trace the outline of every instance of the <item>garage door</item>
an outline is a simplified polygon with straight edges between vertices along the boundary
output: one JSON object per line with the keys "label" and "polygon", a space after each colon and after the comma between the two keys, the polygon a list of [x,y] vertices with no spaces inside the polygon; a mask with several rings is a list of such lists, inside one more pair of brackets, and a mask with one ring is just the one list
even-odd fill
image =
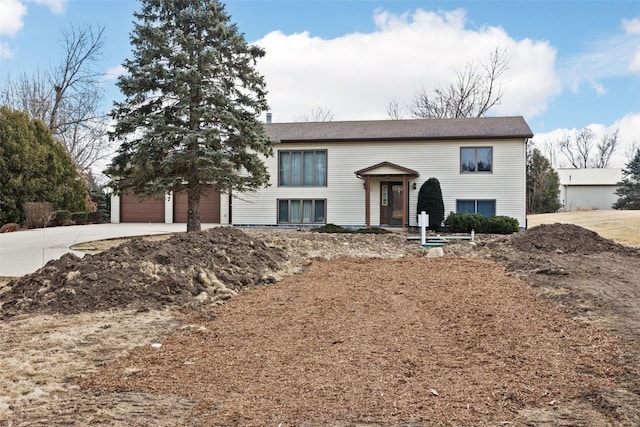
{"label": "garage door", "polygon": [[[200,204],[200,217],[201,223],[212,223],[216,224],[220,223],[220,192],[208,191],[202,194]],[[187,211],[188,201],[187,192],[185,191],[174,194],[174,223],[187,223]]]}
{"label": "garage door", "polygon": [[120,214],[121,216],[121,222],[140,222],[165,223],[165,206],[164,197],[157,198],[153,196],[150,196],[140,201],[138,196],[132,193],[125,193],[120,196],[121,206]]}

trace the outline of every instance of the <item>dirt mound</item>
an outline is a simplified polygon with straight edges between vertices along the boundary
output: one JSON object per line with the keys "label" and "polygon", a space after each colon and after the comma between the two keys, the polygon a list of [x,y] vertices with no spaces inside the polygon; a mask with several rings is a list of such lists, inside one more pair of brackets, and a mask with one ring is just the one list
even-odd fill
{"label": "dirt mound", "polygon": [[543,224],[529,229],[522,233],[512,235],[508,242],[511,246],[523,252],[567,253],[588,254],[607,252],[625,251],[627,248],[610,240],[604,238],[592,231],[573,224]]}
{"label": "dirt mound", "polygon": [[[5,320],[0,336],[0,420],[1,425],[69,425],[81,419],[87,424],[114,425],[460,425],[570,425],[619,426],[640,425],[640,251],[621,247],[583,229],[557,223],[509,236],[479,235],[474,245],[463,241],[446,245],[447,258],[427,260],[420,245],[400,234],[372,236],[326,235],[296,230],[254,229],[222,229],[151,244],[145,240],[128,243],[111,253],[78,259],[68,256],[30,278],[35,284],[13,282],[11,293],[0,297],[12,312],[35,310],[38,303],[55,302],[41,309],[59,311],[66,293],[75,293],[73,312],[126,303],[125,296],[138,295],[132,307],[166,306],[165,301],[192,304],[201,286],[207,301],[216,301],[213,277],[228,291],[293,271],[303,264],[305,271],[273,286],[256,286],[219,307],[197,306],[198,310],[138,312],[118,309],[64,316],[28,315]],[[123,290],[114,285],[111,276],[120,277]],[[93,283],[87,289],[76,284],[79,279]],[[455,256],[481,257],[500,262],[459,258]],[[271,264],[285,269],[272,274]]]}
{"label": "dirt mound", "polygon": [[0,296],[3,317],[10,317],[20,313],[40,312],[65,314],[96,311],[115,308],[154,309],[170,304],[184,305],[189,304],[212,303],[225,299],[244,287],[276,282],[278,273],[287,260],[285,252],[280,249],[269,247],[239,230],[228,227],[220,227],[197,233],[182,233],[163,241],[151,241],[137,238],[101,253],[80,258],[72,254],[67,254],[57,260],[51,261],[35,273],[24,276],[9,283],[10,289]]}
{"label": "dirt mound", "polygon": [[[452,242],[447,245],[446,252],[450,255],[489,258],[503,263],[507,261],[522,267],[538,268],[537,261],[542,260],[549,262],[551,256],[561,255],[574,256],[588,256],[608,253],[635,257],[640,255],[640,249],[622,245],[611,240],[607,239],[592,231],[576,225],[557,223],[553,224],[542,224],[512,235],[477,235],[475,245],[469,245],[466,241]],[[514,265],[506,264],[507,270],[515,270]]]}

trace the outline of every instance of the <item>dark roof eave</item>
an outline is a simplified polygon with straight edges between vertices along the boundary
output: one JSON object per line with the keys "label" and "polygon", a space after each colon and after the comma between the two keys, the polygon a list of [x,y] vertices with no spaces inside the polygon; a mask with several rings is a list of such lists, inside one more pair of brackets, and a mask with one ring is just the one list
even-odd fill
{"label": "dark roof eave", "polygon": [[484,140],[507,139],[528,139],[533,137],[533,134],[528,134],[524,135],[493,135],[471,136],[466,135],[462,136],[423,137],[408,137],[358,138],[325,138],[293,139],[283,139],[277,141],[280,143],[308,143],[312,142],[321,143],[356,142],[391,142],[396,141],[411,142],[453,140]]}

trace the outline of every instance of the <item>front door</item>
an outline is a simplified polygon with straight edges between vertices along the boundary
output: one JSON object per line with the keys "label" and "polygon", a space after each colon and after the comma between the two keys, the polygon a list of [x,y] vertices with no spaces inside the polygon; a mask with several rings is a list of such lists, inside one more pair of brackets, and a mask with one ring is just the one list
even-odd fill
{"label": "front door", "polygon": [[381,182],[380,209],[380,224],[383,226],[402,226],[403,214],[403,205],[404,201],[403,192],[403,186],[402,182]]}

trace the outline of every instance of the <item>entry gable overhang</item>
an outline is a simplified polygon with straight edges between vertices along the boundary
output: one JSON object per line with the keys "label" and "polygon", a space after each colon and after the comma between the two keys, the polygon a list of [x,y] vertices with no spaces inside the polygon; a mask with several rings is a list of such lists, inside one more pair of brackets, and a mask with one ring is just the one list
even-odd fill
{"label": "entry gable overhang", "polygon": [[393,175],[411,177],[419,177],[420,175],[417,171],[389,162],[385,161],[380,163],[364,168],[354,172],[358,178],[362,178],[368,176],[386,176]]}

